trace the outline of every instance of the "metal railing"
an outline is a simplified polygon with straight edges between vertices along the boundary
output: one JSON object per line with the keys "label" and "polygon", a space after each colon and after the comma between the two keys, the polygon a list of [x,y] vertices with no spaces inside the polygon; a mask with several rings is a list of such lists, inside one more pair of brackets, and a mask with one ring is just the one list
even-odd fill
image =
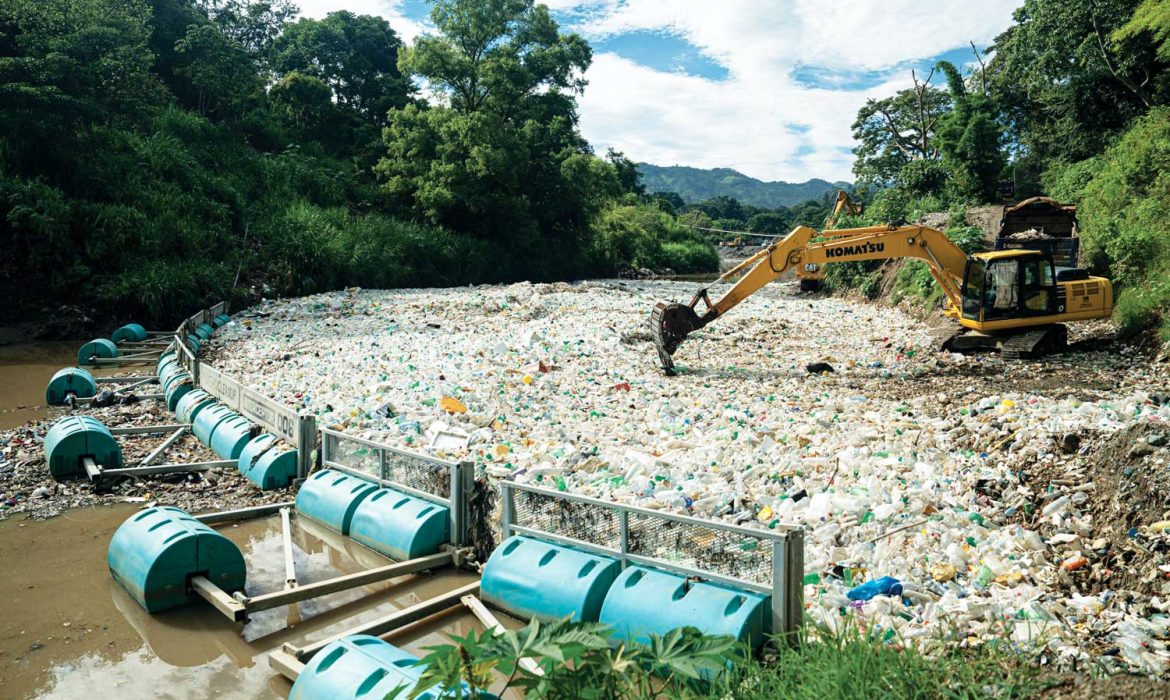
{"label": "metal railing", "polygon": [[762,530],[611,502],[503,480],[501,485],[503,538],[520,533],[590,550],[617,558],[624,567],[639,564],[691,576],[697,574],[709,580],[771,595],[773,632],[780,634],[793,632],[800,626],[803,612],[804,541],[802,528],[786,526]]}
{"label": "metal railing", "polygon": [[227,302],[220,302],[195,314],[183,321],[175,332],[174,344],[179,361],[192,377],[192,383],[226,405],[294,447],[297,452],[297,478],[305,478],[313,465],[313,452],[316,446],[316,418],[311,414],[303,414],[245,385],[229,375],[198,359],[198,355],[188,346],[187,338],[200,324],[209,323],[217,316],[227,312]]}
{"label": "metal railing", "polygon": [[464,545],[468,540],[468,501],[473,487],[474,465],[469,462],[452,462],[400,449],[333,430],[321,428],[321,453],[323,466],[341,471],[449,508],[451,541],[454,545]]}

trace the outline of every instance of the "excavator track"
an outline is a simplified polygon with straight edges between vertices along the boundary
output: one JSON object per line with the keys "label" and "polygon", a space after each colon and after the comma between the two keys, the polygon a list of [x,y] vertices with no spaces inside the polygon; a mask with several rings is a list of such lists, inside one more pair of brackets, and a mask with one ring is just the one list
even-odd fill
{"label": "excavator track", "polygon": [[1061,352],[1067,343],[1067,329],[1062,325],[1057,324],[1031,330],[1027,332],[1014,335],[1004,340],[1001,347],[1001,358],[1005,360],[1035,358],[1054,352]]}

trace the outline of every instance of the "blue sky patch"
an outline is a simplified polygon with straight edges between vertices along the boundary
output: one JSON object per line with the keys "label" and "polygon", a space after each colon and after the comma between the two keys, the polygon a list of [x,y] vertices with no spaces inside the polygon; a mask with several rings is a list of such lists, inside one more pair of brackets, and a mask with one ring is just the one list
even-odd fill
{"label": "blue sky patch", "polygon": [[[799,84],[805,87],[848,91],[863,90],[877,86],[891,77],[903,74],[908,78],[911,70],[917,70],[921,80],[939,60],[946,60],[952,62],[965,74],[964,65],[974,61],[974,56],[969,47],[951,50],[927,59],[906,62],[888,69],[868,71],[839,70],[818,66],[799,64],[792,70],[792,78]],[[931,84],[937,87],[945,88],[945,79],[937,72]]]}
{"label": "blue sky patch", "polygon": [[725,80],[729,74],[728,70],[699,51],[696,47],[680,37],[664,32],[636,31],[592,40],[591,43],[595,53],[611,52],[629,60],[659,71],[681,73],[716,81]]}

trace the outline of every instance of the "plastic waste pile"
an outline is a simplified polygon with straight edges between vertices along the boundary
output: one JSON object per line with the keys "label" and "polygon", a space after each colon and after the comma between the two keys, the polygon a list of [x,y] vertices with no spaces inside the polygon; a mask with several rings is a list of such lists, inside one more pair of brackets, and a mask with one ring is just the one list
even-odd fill
{"label": "plastic waste pile", "polygon": [[[1058,448],[1062,435],[1106,436],[1141,421],[1170,423],[1170,408],[1150,400],[1140,375],[1121,380],[1133,363],[1117,352],[1088,352],[1047,365],[1053,372],[1074,362],[1073,377],[1099,377],[1119,388],[1108,399],[1084,400],[1017,380],[1034,377],[1034,366],[931,351],[927,327],[892,307],[796,296],[785,286],[766,289],[687,341],[676,357],[681,376],[662,377],[645,327],[655,300],[690,298],[694,283],[615,282],[385,291],[354,290],[261,304],[222,331],[215,341],[215,365],[264,393],[317,414],[321,424],[392,445],[475,462],[488,473],[606,499],[768,528],[787,522],[806,526],[806,614],[829,628],[856,622],[892,641],[931,650],[946,644],[980,644],[995,639],[1047,654],[1055,664],[1094,659],[1105,668],[1161,673],[1170,666],[1170,594],[1143,600],[1085,582],[1103,566],[1082,539],[1091,529],[1092,475],[1077,483],[1042,483],[1027,478],[1022,465],[1073,459]],[[815,363],[827,363],[834,371],[810,372]]]}

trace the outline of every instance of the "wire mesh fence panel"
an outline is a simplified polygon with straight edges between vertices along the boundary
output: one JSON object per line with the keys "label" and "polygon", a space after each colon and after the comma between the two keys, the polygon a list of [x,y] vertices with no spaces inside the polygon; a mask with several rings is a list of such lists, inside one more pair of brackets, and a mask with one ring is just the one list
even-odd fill
{"label": "wire mesh fence panel", "polygon": [[445,499],[451,499],[451,474],[454,464],[432,459],[387,447],[383,448],[385,464],[382,479]]}
{"label": "wire mesh fence panel", "polygon": [[323,431],[327,462],[380,479],[390,486],[398,485],[444,500],[450,500],[452,473],[456,465],[452,463],[327,431]]}
{"label": "wire mesh fence panel", "polygon": [[570,538],[620,552],[622,548],[621,533],[621,515],[619,509],[599,504],[561,498],[551,495],[516,488],[513,492],[513,506],[512,515],[514,524],[552,534]]}
{"label": "wire mesh fence panel", "polygon": [[363,473],[375,478],[381,478],[379,448],[359,441],[346,439],[342,436],[326,432],[323,437],[326,443],[325,452],[329,461],[345,467],[349,469]]}
{"label": "wire mesh fence panel", "polygon": [[773,573],[773,543],[771,538],[752,536],[744,533],[707,526],[701,523],[683,522],[636,511],[629,514],[628,527],[628,554],[656,559],[676,566],[714,573],[726,577],[765,586],[771,585]]}

